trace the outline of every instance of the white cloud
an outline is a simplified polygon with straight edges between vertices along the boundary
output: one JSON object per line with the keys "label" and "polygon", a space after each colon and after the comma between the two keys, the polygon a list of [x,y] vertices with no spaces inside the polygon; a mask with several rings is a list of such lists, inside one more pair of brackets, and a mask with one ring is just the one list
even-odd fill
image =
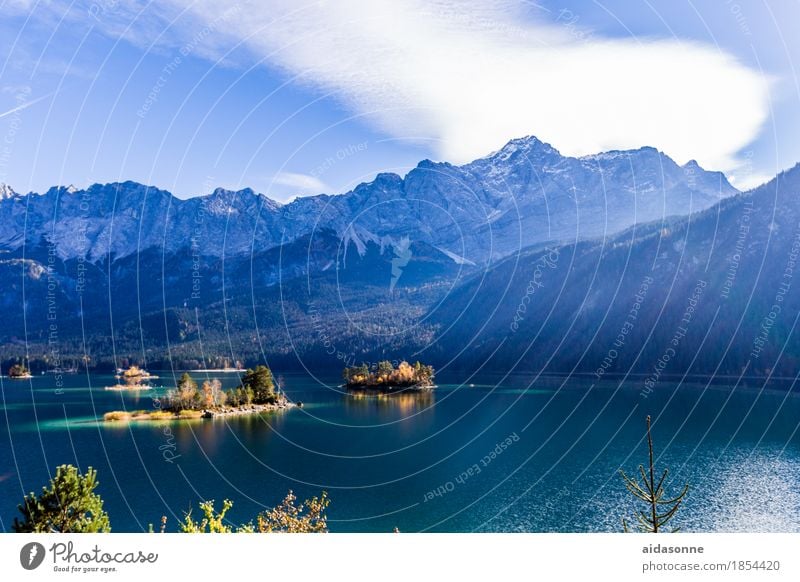
{"label": "white cloud", "polygon": [[[460,162],[484,155],[514,137],[533,133],[568,154],[581,155],[608,149],[654,145],[682,163],[694,158],[708,168],[728,170],[739,164],[734,155],[754,138],[768,114],[768,81],[714,47],[686,41],[649,39],[603,39],[593,35],[576,35],[574,29],[521,16],[514,2],[492,3],[412,0],[401,3],[390,0],[315,2],[299,6],[296,0],[245,2],[227,23],[227,33],[244,43],[260,58],[325,91],[334,91],[353,109],[393,136],[434,140],[443,159]],[[217,0],[172,0],[185,6],[204,21],[212,21],[219,8]]]}
{"label": "white cloud", "polygon": [[328,187],[323,182],[314,176],[300,173],[282,172],[273,177],[273,183],[290,187],[305,193],[311,192],[316,193],[320,193]]}
{"label": "white cloud", "polygon": [[269,195],[274,198],[284,202],[290,201],[298,196],[319,194],[330,191],[328,186],[316,177],[311,175],[291,172],[280,172],[273,177],[271,181]]}
{"label": "white cloud", "polygon": [[47,98],[52,96],[49,94],[37,98],[30,101],[23,102],[15,107],[9,110],[0,113],[0,118],[15,114]]}
{"label": "white cloud", "polygon": [[[682,163],[694,159],[707,168],[728,171],[741,165],[735,154],[753,140],[768,115],[768,80],[713,46],[671,39],[609,39],[556,22],[557,17],[522,1],[438,0],[322,0],[302,4],[294,0],[242,0],[227,12],[222,27],[218,0],[173,0],[148,7],[140,28],[128,30],[127,36],[146,43],[158,29],[153,18],[161,16],[160,42],[184,43],[205,26],[214,31],[195,46],[198,54],[221,57],[227,48],[242,43],[258,59],[319,90],[333,93],[353,110],[390,135],[436,144],[440,158],[461,163],[497,149],[512,137],[534,134],[571,156],[652,144]],[[116,12],[126,17],[141,5],[141,0],[128,0],[133,6]]]}
{"label": "white cloud", "polygon": [[[742,191],[748,191],[768,182],[774,178],[776,174],[748,173],[742,173],[741,175],[734,173],[727,176],[728,180],[733,186]],[[777,169],[775,173],[779,172]]]}

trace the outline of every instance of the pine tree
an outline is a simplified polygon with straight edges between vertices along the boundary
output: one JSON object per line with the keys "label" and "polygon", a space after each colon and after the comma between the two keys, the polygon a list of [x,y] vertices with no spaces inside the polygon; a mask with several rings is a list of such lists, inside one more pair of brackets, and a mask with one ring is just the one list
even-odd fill
{"label": "pine tree", "polygon": [[[647,472],[642,464],[639,468],[641,479],[641,485],[637,479],[629,477],[621,468],[620,471],[626,487],[633,496],[647,504],[647,509],[638,511],[636,515],[638,523],[638,529],[645,533],[657,533],[674,517],[684,500],[689,488],[688,483],[676,497],[669,499],[665,499],[664,483],[669,473],[666,468],[656,484],[655,477],[654,456],[651,432],[651,419],[649,414],[646,419],[647,425],[647,438],[649,454],[649,468]],[[627,521],[623,518],[623,528],[625,532],[629,531]],[[679,528],[674,528],[672,532],[677,532]]]}
{"label": "pine tree", "polygon": [[102,533],[110,531],[109,519],[103,508],[103,500],[94,491],[98,484],[95,470],[90,467],[85,475],[80,474],[77,468],[71,465],[62,465],[57,468],[55,477],[51,479],[49,487],[44,487],[38,497],[32,492],[25,496],[23,504],[18,506],[24,521],[14,520],[13,529],[19,533]]}
{"label": "pine tree", "polygon": [[246,390],[252,390],[253,396],[252,401],[256,403],[266,403],[274,401],[276,397],[274,387],[274,383],[271,370],[267,366],[260,365],[253,369],[248,369],[242,379],[242,387]]}

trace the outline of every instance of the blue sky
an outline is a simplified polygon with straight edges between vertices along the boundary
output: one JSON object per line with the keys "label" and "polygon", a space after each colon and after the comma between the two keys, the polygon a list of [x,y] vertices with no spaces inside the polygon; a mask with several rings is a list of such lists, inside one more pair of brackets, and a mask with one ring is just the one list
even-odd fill
{"label": "blue sky", "polygon": [[511,138],[534,134],[568,154],[581,155],[605,149],[654,145],[682,163],[695,158],[706,168],[726,171],[739,187],[752,186],[800,160],[800,92],[797,75],[800,40],[792,24],[800,21],[800,2],[720,1],[716,2],[588,0],[525,2],[432,1],[244,2],[111,0],[60,2],[5,0],[0,9],[0,178],[19,192],[42,191],[54,184],[78,185],[131,179],[165,188],[182,197],[207,193],[215,187],[251,187],[281,201],[300,194],[342,192],[382,171],[406,172],[424,158],[461,162],[495,151]]}

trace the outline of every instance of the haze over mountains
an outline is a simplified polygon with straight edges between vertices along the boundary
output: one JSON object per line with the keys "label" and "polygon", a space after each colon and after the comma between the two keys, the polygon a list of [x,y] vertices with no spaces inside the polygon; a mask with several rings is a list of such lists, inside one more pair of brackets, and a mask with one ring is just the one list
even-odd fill
{"label": "haze over mountains", "polygon": [[302,197],[284,206],[248,188],[236,192],[218,189],[210,195],[181,200],[162,190],[131,182],[91,186],[85,190],[57,186],[40,195],[17,196],[6,186],[0,207],[0,246],[10,250],[51,244],[62,261],[82,257],[92,262],[120,259],[156,247],[172,253],[196,244],[204,256],[231,256],[265,250],[323,228],[332,229],[358,247],[363,240],[405,237],[435,245],[477,263],[504,256],[525,246],[544,241],[571,241],[615,232],[634,223],[702,209],[736,192],[721,173],[704,171],[693,162],[681,167],[653,148],[610,152],[582,158],[563,157],[549,145],[533,137],[513,140],[496,153],[463,166],[423,161],[403,178],[387,172],[345,194]]}
{"label": "haze over mountains", "polygon": [[634,226],[610,238],[524,252],[491,268],[484,276],[471,279],[453,292],[431,320],[439,332],[437,345],[431,349],[442,356],[483,361],[489,369],[512,369],[521,364],[525,369],[593,374],[598,379],[609,373],[641,373],[656,384],[664,374],[796,376],[800,369],[800,342],[797,325],[800,314],[800,168],[799,164],[761,187],[725,200],[702,212]]}
{"label": "haze over mountains", "polygon": [[[750,356],[754,337],[774,301],[776,287],[785,282],[786,255],[792,247],[800,215],[796,198],[800,185],[798,167],[753,192],[741,195],[720,173],[705,171],[693,162],[680,166],[651,147],[570,159],[534,137],[513,140],[496,153],[462,166],[424,161],[406,175],[383,174],[345,194],[304,197],[284,206],[248,189],[180,200],[167,192],[131,182],[92,186],[85,190],[57,187],[43,194],[20,195],[5,187],[0,198],[0,300],[6,320],[0,337],[5,362],[27,352],[46,369],[57,359],[89,354],[93,365],[119,365],[124,359],[157,366],[167,361],[214,366],[222,360],[268,361],[275,366],[338,369],[343,364],[385,357],[418,357],[441,367],[597,372],[649,371],[669,347],[678,326],[687,328],[660,372],[735,373],[745,366],[759,374],[773,368],[788,374],[797,367],[797,344],[791,330],[799,305],[787,292],[756,357]],[[692,296],[698,295],[688,326],[680,326]],[[626,326],[631,308],[638,304],[636,321]]]}

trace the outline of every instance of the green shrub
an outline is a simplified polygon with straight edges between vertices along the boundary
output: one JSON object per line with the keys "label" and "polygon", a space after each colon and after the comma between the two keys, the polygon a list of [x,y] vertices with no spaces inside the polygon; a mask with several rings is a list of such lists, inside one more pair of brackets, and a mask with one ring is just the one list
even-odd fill
{"label": "green shrub", "polygon": [[90,467],[85,475],[80,474],[77,468],[71,465],[57,466],[55,478],[51,479],[49,487],[43,487],[41,494],[37,496],[32,492],[25,496],[23,503],[17,507],[23,516],[22,522],[15,518],[13,526],[14,531],[20,533],[99,533],[111,531],[108,516],[103,508],[103,500],[94,491],[98,484],[95,470]]}
{"label": "green shrub", "polygon": [[190,510],[185,516],[180,528],[183,533],[322,533],[328,532],[325,511],[329,504],[327,493],[323,492],[321,496],[307,500],[299,505],[295,505],[296,497],[290,490],[281,504],[258,515],[255,524],[251,523],[235,526],[225,523],[225,516],[234,503],[227,499],[223,501],[222,509],[217,513],[214,500],[200,502],[199,507],[202,513],[202,519],[195,521]]}

